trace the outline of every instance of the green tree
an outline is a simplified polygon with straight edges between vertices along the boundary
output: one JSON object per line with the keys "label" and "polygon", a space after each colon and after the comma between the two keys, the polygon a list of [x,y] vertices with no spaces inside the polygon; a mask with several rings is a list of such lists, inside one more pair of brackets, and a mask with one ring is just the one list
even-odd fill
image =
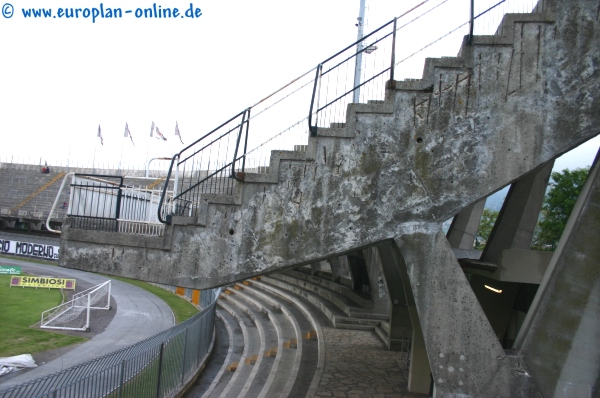
{"label": "green tree", "polygon": [[499,214],[499,212],[486,207],[483,211],[479,226],[476,235],[475,244],[475,248],[481,250],[484,248],[492,229]]}
{"label": "green tree", "polygon": [[589,173],[590,167],[574,169],[573,170],[565,169],[559,172],[552,172],[549,188],[544,199],[540,216],[534,235],[534,239],[531,247],[538,250],[550,250],[554,251],[561,236],[578,197]]}

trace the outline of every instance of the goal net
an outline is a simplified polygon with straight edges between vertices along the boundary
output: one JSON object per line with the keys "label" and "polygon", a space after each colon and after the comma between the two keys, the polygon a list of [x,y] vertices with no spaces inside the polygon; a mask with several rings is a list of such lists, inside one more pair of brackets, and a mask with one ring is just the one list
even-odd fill
{"label": "goal net", "polygon": [[41,316],[41,322],[40,327],[43,328],[73,330],[82,330],[89,331],[90,313],[90,309],[110,309],[111,282],[110,280],[74,295],[71,300],[51,309],[44,311]]}

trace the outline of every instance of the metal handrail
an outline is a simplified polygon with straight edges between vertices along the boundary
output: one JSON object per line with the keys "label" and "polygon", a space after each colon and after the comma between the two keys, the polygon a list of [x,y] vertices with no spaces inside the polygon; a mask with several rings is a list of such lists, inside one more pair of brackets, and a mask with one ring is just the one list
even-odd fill
{"label": "metal handrail", "polygon": [[[158,217],[159,221],[165,224],[170,224],[170,219],[163,219],[162,214],[162,209],[164,204],[164,200],[166,196],[166,193],[168,189],[168,184],[166,183],[163,188],[163,191],[160,198],[158,208]],[[170,181],[170,179],[174,163],[179,158],[180,154],[175,154],[172,158],[170,166],[167,174],[166,181]],[[175,189],[173,195],[175,196]]]}
{"label": "metal handrail", "polygon": [[[242,122],[240,123],[240,127],[236,144],[236,148],[235,148],[233,160],[231,164],[232,169],[231,172],[231,177],[239,180],[243,181],[243,179],[237,178],[235,170],[235,164],[237,157],[238,150],[241,137],[244,126],[246,123],[246,135],[244,149],[244,161],[242,165],[242,172],[244,172],[245,162],[245,158],[247,142],[249,126],[251,108],[247,108],[244,112],[242,118]],[[247,120],[245,119],[247,114]]]}

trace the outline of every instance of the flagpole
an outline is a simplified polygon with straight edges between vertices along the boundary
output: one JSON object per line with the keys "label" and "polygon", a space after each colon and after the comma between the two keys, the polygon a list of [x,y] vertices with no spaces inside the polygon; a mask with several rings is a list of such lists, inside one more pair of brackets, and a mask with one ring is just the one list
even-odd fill
{"label": "flagpole", "polygon": [[68,154],[66,166],[67,170],[69,168],[70,160],[71,145],[69,145],[69,149]]}
{"label": "flagpole", "polygon": [[120,159],[119,163],[118,172],[121,173],[121,166],[123,151],[123,147],[122,145]]}
{"label": "flagpole", "polygon": [[94,156],[93,161],[92,174],[95,174],[95,160],[97,147],[94,147]]}

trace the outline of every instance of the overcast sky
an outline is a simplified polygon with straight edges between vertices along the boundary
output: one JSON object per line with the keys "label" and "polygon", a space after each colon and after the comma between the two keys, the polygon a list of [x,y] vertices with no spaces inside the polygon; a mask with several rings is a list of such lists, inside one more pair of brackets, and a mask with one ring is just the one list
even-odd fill
{"label": "overcast sky", "polygon": [[[189,143],[230,117],[314,66],[322,60],[356,39],[359,0],[315,0],[293,1],[269,0],[205,0],[193,2],[192,10],[201,9],[199,18],[146,19],[134,17],[135,9],[152,7],[153,1],[110,0],[103,3],[104,8],[132,9],[120,19],[63,18],[24,18],[22,9],[52,7],[55,16],[60,8],[98,8],[100,2],[93,0],[9,0],[14,8],[13,18],[0,17],[0,34],[3,39],[1,73],[3,81],[0,91],[0,160],[38,163],[63,164],[70,158],[71,165],[111,164],[114,168],[121,159],[142,166],[147,156],[170,156],[183,147],[173,133],[177,121],[184,143]],[[367,0],[367,32],[398,15],[422,1]],[[450,25],[455,26],[467,18],[469,0],[449,0],[450,11],[444,11],[444,21],[429,24],[429,29],[444,34]],[[461,32],[456,40],[430,56],[455,55],[459,47]],[[154,3],[159,7],[178,7],[182,13],[190,7],[190,0],[170,0],[166,4]],[[169,141],[164,142],[148,137],[153,121]],[[421,77],[422,56],[414,70],[401,77]],[[599,146],[597,142],[587,146],[586,157],[592,158]],[[579,167],[584,157],[578,155],[566,167]],[[135,146],[124,135],[125,122],[129,126]],[[102,128],[103,146],[97,137],[98,125]],[[412,36],[400,38],[412,42],[420,38]]]}

